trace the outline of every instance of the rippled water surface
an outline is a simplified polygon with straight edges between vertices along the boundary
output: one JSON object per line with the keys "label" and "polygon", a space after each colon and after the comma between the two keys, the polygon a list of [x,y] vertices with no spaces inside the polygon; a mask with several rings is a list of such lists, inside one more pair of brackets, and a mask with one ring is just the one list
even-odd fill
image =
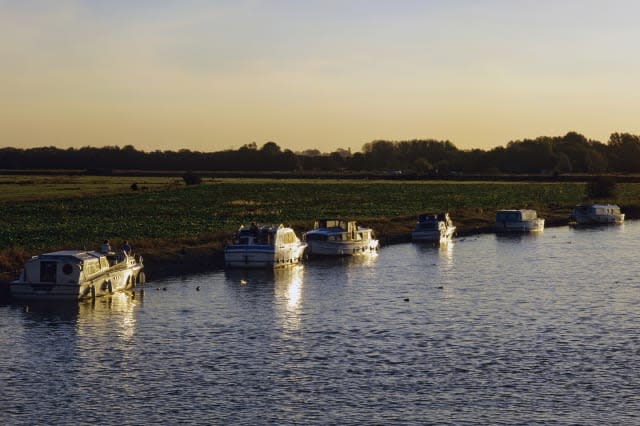
{"label": "rippled water surface", "polygon": [[10,303],[0,304],[0,423],[16,424],[360,424],[640,424],[640,290],[637,255],[640,244],[640,223],[630,222],[622,226],[587,229],[549,228],[542,235],[501,237],[491,235],[463,238],[444,248],[405,244],[382,248],[378,256],[352,260],[311,261],[290,270],[271,272],[223,271],[149,283],[133,293],[63,306]]}

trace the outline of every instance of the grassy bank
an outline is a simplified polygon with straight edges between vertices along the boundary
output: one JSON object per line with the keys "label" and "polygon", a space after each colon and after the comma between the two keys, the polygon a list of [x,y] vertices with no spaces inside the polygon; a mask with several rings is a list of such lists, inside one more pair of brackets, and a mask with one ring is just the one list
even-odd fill
{"label": "grassy bank", "polygon": [[[17,185],[7,176],[0,186],[6,190],[0,197],[0,271],[10,273],[21,267],[24,257],[47,251],[66,248],[96,248],[103,239],[110,239],[115,245],[128,238],[136,251],[144,255],[150,276],[209,269],[219,257],[224,241],[242,223],[253,221],[265,223],[284,223],[301,231],[309,229],[317,218],[335,216],[355,219],[374,228],[384,244],[407,239],[418,214],[422,212],[447,210],[462,233],[480,231],[491,223],[497,208],[534,208],[550,224],[565,223],[572,207],[583,200],[585,184],[572,182],[553,183],[505,182],[451,182],[240,179],[208,179],[201,185],[186,187],[172,178],[154,178],[148,182],[118,177],[46,179],[16,177]],[[617,202],[633,216],[640,205],[640,184],[619,184]],[[138,191],[131,191],[132,183],[138,183]]]}

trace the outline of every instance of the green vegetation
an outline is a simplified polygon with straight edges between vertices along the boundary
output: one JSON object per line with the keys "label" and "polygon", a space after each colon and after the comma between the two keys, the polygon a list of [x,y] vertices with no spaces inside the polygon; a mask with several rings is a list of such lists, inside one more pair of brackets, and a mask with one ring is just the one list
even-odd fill
{"label": "green vegetation", "polygon": [[[156,253],[220,242],[240,225],[253,220],[264,223],[284,223],[302,230],[310,227],[317,218],[335,216],[354,218],[375,228],[382,237],[407,233],[420,212],[448,210],[459,227],[484,226],[491,222],[496,209],[522,207],[535,208],[547,219],[566,218],[573,206],[583,200],[586,183],[521,183],[461,182],[291,180],[261,179],[205,179],[202,185],[178,186],[170,178],[142,179],[113,177],[71,178],[56,182],[56,178],[14,178],[19,184],[9,184],[9,178],[5,177],[2,184],[5,189],[0,196],[0,251],[36,254],[43,251],[66,248],[95,248],[101,240],[107,238],[116,242],[127,239],[133,242],[135,248],[145,247],[147,253],[153,249]],[[624,205],[640,205],[640,184],[618,184],[619,203]],[[150,188],[145,191],[131,191],[131,184]]]}
{"label": "green vegetation", "polygon": [[[471,209],[491,218],[496,208],[521,206],[542,209],[552,204],[569,207],[581,201],[585,184],[565,183],[444,183],[369,181],[348,181],[248,180],[234,179],[213,181],[205,185],[182,187],[160,186],[162,190],[135,192],[130,190],[131,179],[111,178],[95,178],[52,190],[48,181],[21,186],[29,193],[40,193],[42,199],[22,202],[20,192],[4,192],[0,205],[0,249],[15,246],[36,250],[83,245],[93,246],[104,238],[155,239],[193,238],[201,235],[234,230],[239,224],[254,220],[259,222],[312,223],[314,219],[327,216],[355,217],[361,220],[413,216],[428,210],[449,210],[454,218],[457,211]],[[61,198],[66,191],[75,191],[74,197]]]}

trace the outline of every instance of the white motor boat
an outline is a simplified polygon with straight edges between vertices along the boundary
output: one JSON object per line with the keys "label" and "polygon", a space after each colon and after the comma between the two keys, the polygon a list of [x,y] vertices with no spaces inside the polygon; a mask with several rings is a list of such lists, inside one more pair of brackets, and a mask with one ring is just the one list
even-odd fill
{"label": "white motor boat", "polygon": [[141,256],[131,256],[123,251],[106,253],[94,251],[67,250],[48,253],[32,257],[26,261],[24,267],[18,279],[9,284],[10,295],[15,298],[36,299],[80,299],[93,298],[131,288],[137,283],[144,283],[145,278]]}
{"label": "white motor boat", "polygon": [[573,210],[570,222],[574,222],[579,225],[613,224],[619,224],[624,222],[625,216],[621,211],[619,206],[610,204],[582,204],[576,206]]}
{"label": "white motor boat", "polygon": [[423,214],[419,215],[418,221],[412,233],[412,241],[417,242],[446,243],[451,240],[456,229],[451,220],[448,213],[444,212],[445,213],[431,214]]}
{"label": "white motor boat", "polygon": [[304,238],[308,246],[308,254],[313,255],[338,256],[349,256],[376,252],[380,243],[374,236],[373,229],[360,226],[354,221],[349,221],[337,219],[323,219],[315,222],[314,229],[305,233]]}
{"label": "white motor boat", "polygon": [[545,220],[537,217],[537,213],[535,210],[525,209],[518,210],[498,210],[496,213],[496,220],[492,228],[497,232],[536,232],[543,231]]}
{"label": "white motor boat", "polygon": [[227,245],[224,250],[225,266],[230,267],[253,268],[278,268],[298,264],[307,245],[299,240],[293,229],[279,225],[253,225],[247,228],[242,225],[235,235],[232,244]]}

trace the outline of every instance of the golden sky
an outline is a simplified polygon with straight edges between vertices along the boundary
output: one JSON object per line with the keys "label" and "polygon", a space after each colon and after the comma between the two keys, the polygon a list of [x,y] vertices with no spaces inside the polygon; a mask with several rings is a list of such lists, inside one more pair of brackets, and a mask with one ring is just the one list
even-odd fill
{"label": "golden sky", "polygon": [[640,133],[640,58],[638,53],[640,3],[635,1],[549,0],[335,1],[197,1],[193,0],[69,1],[0,0],[0,147],[133,145],[146,151],[188,149],[210,151],[237,148],[247,143],[273,141],[293,151],[316,148],[326,153],[340,147],[359,151],[364,143],[377,139],[400,140],[419,138],[450,140],[460,149],[489,148],[519,139],[561,135],[573,130],[605,143],[612,132]]}

